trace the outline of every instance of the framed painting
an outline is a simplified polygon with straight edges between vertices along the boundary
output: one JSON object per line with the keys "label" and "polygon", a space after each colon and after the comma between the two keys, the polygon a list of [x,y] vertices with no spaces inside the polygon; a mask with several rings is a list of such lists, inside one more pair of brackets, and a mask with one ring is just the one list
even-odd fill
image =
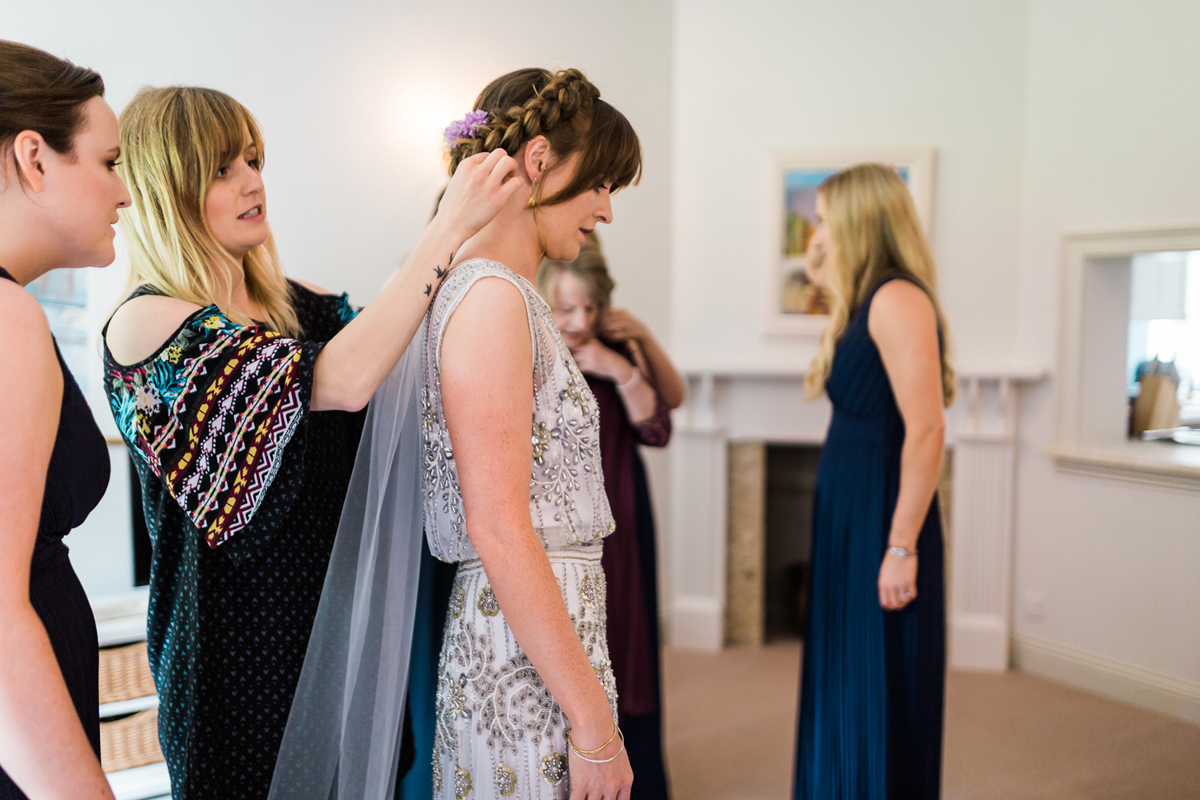
{"label": "framed painting", "polygon": [[806,273],[806,250],[816,226],[816,192],[822,181],[841,170],[858,163],[875,162],[892,166],[907,184],[927,236],[932,236],[932,223],[935,151],[931,148],[864,148],[856,149],[779,151],[773,153],[770,162],[765,206],[769,213],[768,298],[765,333],[779,336],[819,336],[827,322],[828,304],[820,289],[810,282]]}

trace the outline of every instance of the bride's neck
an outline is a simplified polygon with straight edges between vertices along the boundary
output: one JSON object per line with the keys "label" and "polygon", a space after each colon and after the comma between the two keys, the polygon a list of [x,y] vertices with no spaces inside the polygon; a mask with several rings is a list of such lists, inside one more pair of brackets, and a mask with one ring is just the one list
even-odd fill
{"label": "bride's neck", "polygon": [[528,280],[534,281],[543,256],[540,240],[533,213],[522,203],[511,203],[477,234],[461,246],[455,258],[456,263],[471,258],[481,258],[498,261]]}

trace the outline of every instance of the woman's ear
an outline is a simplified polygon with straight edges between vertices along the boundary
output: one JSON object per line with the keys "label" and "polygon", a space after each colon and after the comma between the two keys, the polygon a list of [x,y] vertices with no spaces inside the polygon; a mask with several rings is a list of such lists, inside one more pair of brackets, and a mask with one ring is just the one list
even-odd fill
{"label": "woman's ear", "polygon": [[45,176],[45,161],[50,148],[39,133],[28,129],[19,133],[15,138],[12,145],[13,159],[16,165],[18,179],[26,186],[36,192],[40,192],[44,188]]}
{"label": "woman's ear", "polygon": [[551,149],[547,138],[543,135],[538,135],[526,143],[522,160],[522,165],[531,182],[537,182],[550,164]]}

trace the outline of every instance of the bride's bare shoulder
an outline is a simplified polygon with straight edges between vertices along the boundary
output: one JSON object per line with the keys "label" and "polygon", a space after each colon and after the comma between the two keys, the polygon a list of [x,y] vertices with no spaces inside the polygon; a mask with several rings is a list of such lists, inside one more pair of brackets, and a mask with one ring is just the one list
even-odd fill
{"label": "bride's bare shoulder", "polygon": [[189,318],[203,307],[180,299],[153,295],[144,295],[129,300],[117,309],[110,320],[105,338],[105,343],[113,360],[119,365],[134,365],[155,354],[179,329]]}

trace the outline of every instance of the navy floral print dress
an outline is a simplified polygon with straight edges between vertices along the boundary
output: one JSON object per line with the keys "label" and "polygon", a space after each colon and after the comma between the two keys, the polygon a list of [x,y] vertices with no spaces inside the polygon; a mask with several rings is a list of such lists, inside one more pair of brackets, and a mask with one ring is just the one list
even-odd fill
{"label": "navy floral print dress", "polygon": [[[106,393],[140,478],[144,512],[153,547],[147,637],[151,666],[160,700],[159,734],[175,800],[265,798],[304,658],[362,429],[363,414],[310,410],[314,363],[321,347],[357,313],[345,296],[320,295],[292,282],[292,302],[304,332],[304,341],[230,321],[213,305],[195,312],[151,357],[132,365],[118,365],[105,347]],[[130,296],[155,293],[144,287]]]}

